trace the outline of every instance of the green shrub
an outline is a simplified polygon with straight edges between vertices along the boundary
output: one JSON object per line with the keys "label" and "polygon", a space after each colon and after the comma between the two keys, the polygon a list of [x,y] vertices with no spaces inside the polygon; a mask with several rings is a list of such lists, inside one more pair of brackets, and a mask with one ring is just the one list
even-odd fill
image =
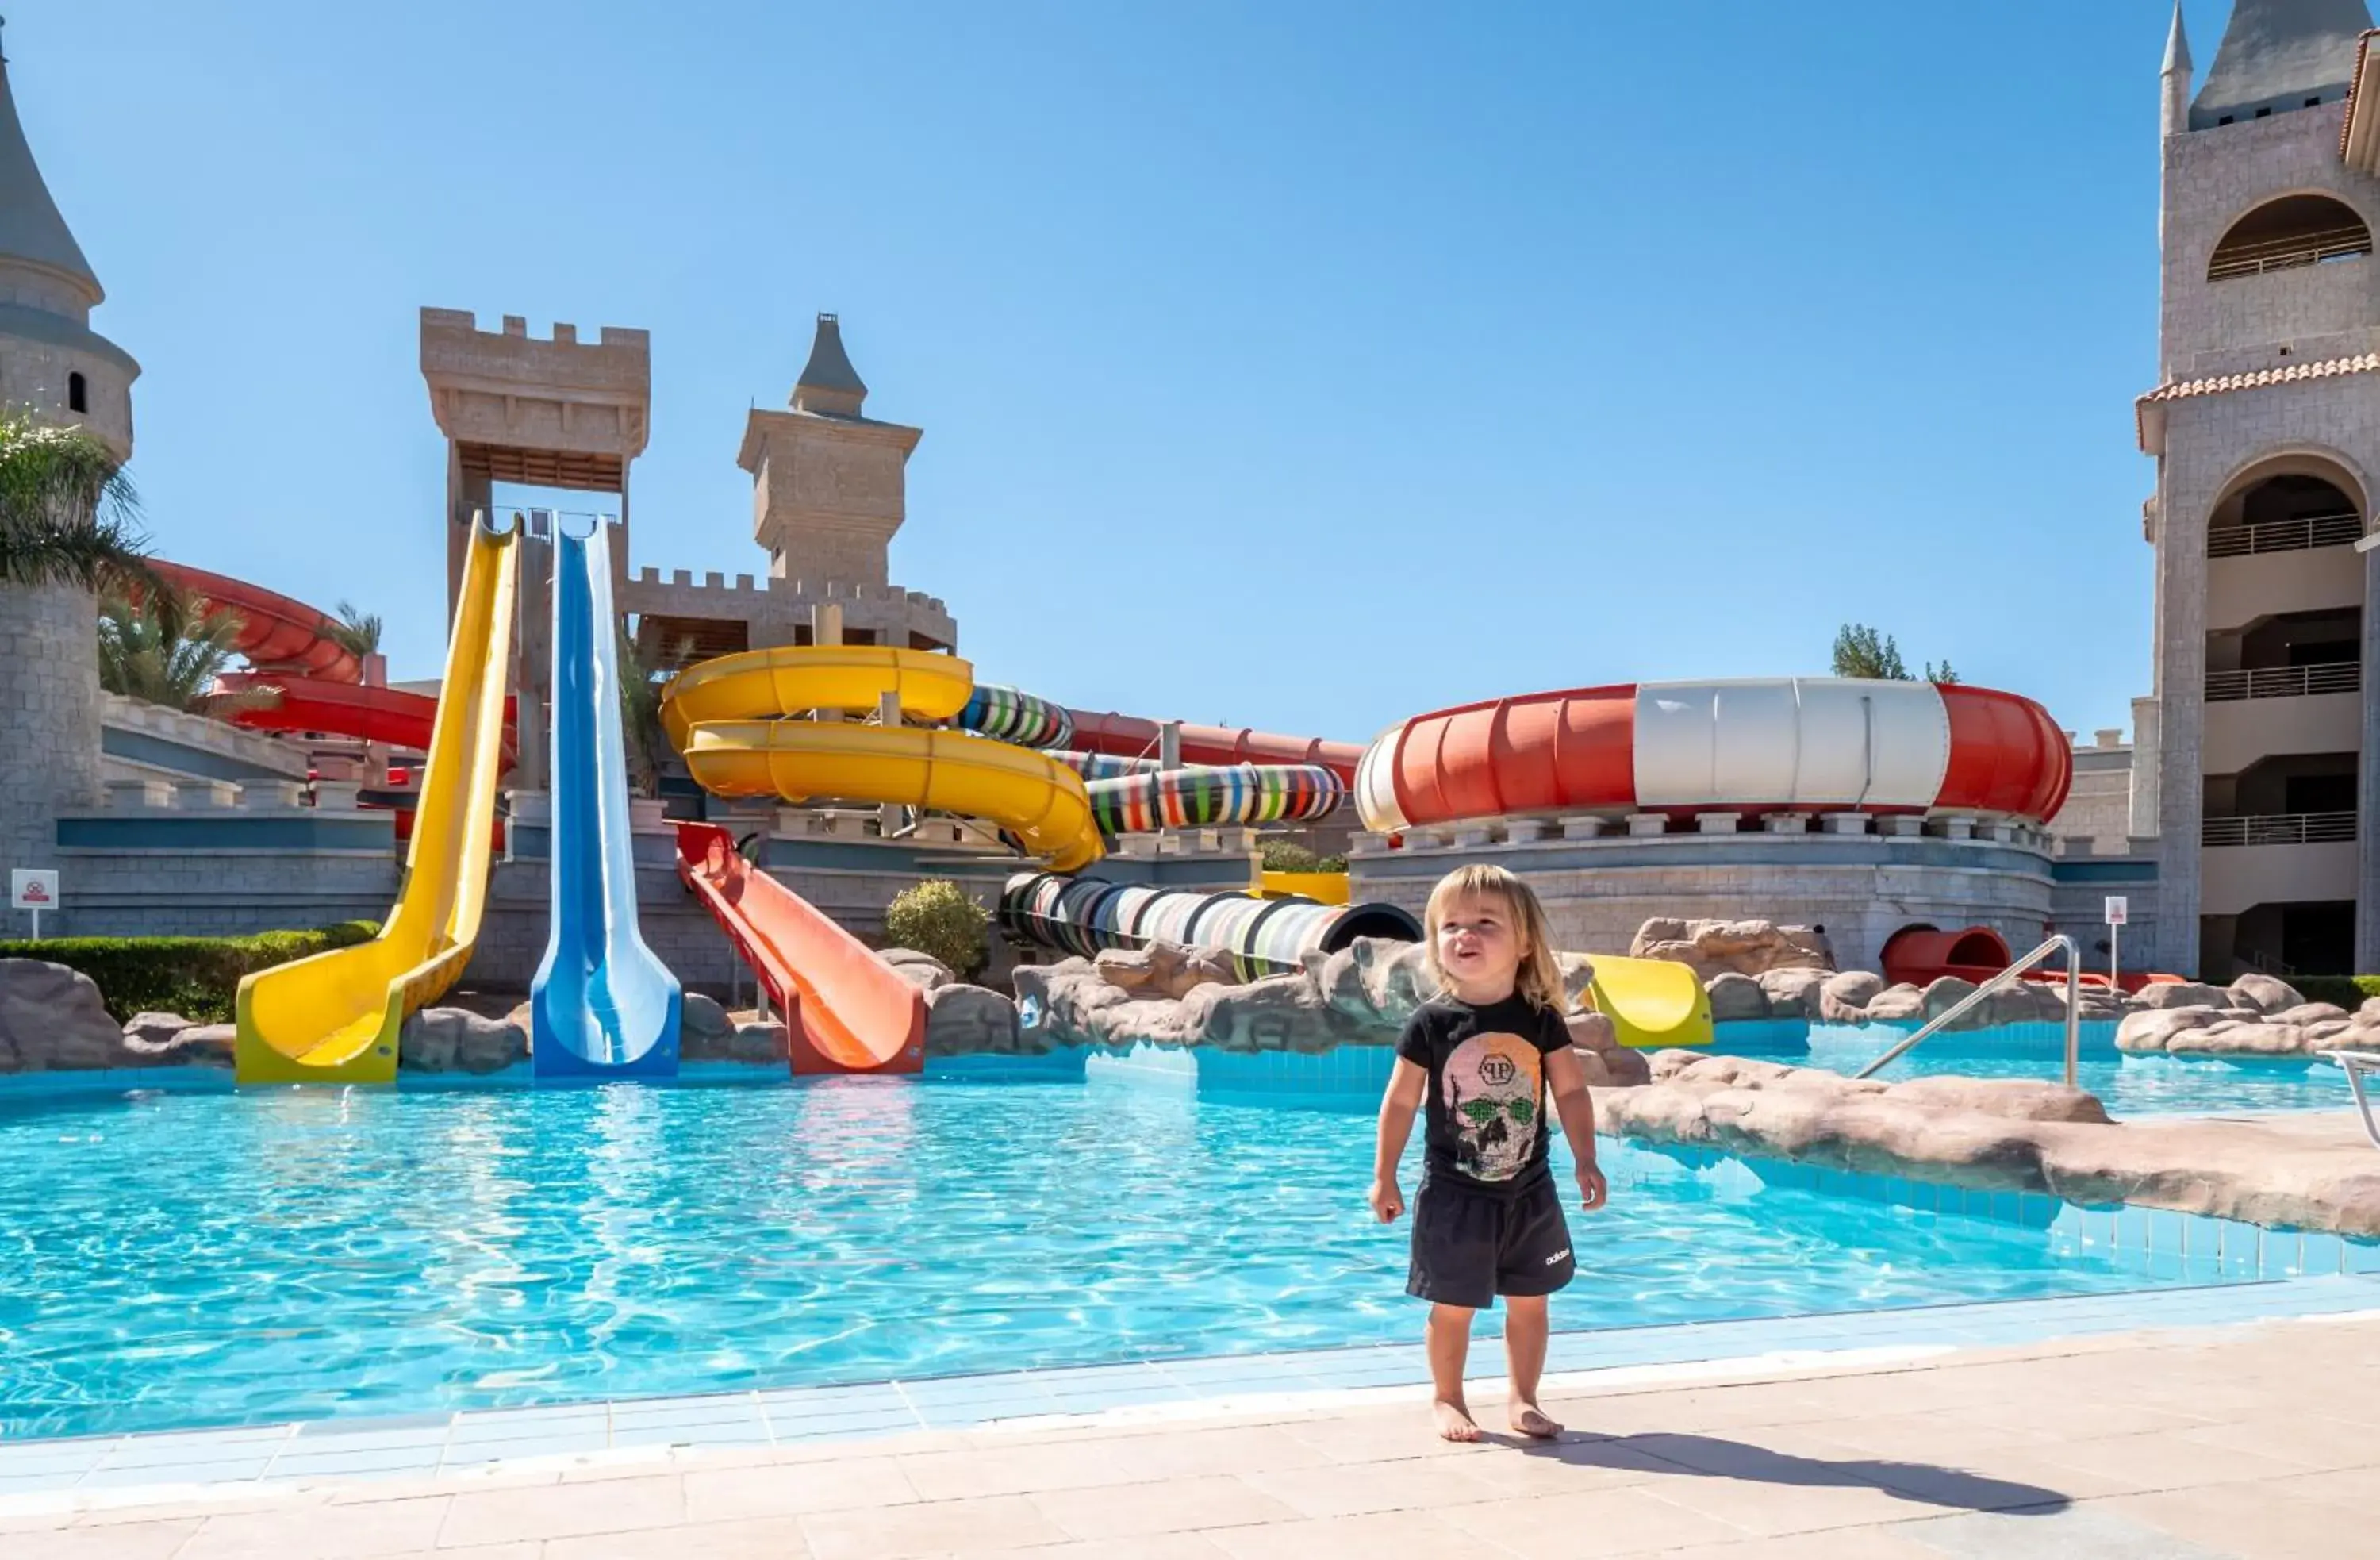
{"label": "green shrub", "polygon": [[1316,854],[1305,847],[1290,840],[1280,838],[1261,839],[1258,847],[1262,869],[1269,871],[1291,872],[1312,872],[1323,870]]}
{"label": "green shrub", "polygon": [[241,976],[327,950],[369,942],[381,929],[372,921],[353,921],[314,931],[265,932],[243,937],[65,938],[0,942],[0,957],[37,958],[67,966],[90,977],[98,986],[110,1014],[122,1023],[141,1011],[175,1012],[198,1023],[231,1022]]}
{"label": "green shrub", "polygon": [[2326,1002],[2351,1012],[2355,1011],[2366,998],[2380,995],[2380,976],[2369,975],[2349,976],[2308,976],[2289,977],[2287,982],[2301,993],[2308,1002]]}
{"label": "green shrub", "polygon": [[1291,840],[1277,837],[1260,840],[1258,847],[1262,871],[1283,872],[1339,872],[1346,871],[1346,859],[1343,854],[1319,858],[1310,849]]}
{"label": "green shrub", "polygon": [[989,962],[987,933],[992,917],[950,880],[928,880],[901,892],[886,910],[886,929],[889,944],[929,954],[941,962],[962,980],[973,979]]}

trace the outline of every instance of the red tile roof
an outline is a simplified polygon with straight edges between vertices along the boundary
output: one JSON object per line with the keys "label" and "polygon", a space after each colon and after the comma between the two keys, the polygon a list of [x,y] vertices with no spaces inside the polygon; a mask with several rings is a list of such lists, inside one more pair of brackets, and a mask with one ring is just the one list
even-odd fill
{"label": "red tile roof", "polygon": [[2380,352],[2302,362],[2277,368],[2168,383],[2139,397],[2135,409],[2141,447],[2150,453],[2159,453],[2163,432],[2162,406],[2174,401],[2291,383],[2380,371]]}

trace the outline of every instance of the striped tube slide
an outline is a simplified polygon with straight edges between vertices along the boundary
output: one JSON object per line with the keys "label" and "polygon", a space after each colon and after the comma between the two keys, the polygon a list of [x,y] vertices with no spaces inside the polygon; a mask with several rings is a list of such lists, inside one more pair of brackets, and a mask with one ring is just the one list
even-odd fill
{"label": "striped tube slide", "polygon": [[1154,774],[1093,781],[1087,785],[1095,823],[1106,835],[1213,825],[1314,821],[1332,812],[1348,793],[1335,773],[1319,765],[1252,765],[1190,767]]}
{"label": "striped tube slide", "polygon": [[990,738],[1034,749],[1062,749],[1070,746],[1074,734],[1073,721],[1066,707],[1011,687],[978,684],[955,723],[963,729]]}

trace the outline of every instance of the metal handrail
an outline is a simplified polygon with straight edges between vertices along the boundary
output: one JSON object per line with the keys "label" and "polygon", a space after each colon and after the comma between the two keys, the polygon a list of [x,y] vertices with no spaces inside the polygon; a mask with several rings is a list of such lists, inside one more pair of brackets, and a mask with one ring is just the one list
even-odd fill
{"label": "metal handrail", "polygon": [[2380,1120],[2375,1120],[2373,1104],[2367,1094],[2363,1079],[2365,1071],[2380,1070],[2380,1054],[2361,1050],[2337,1049],[2319,1051],[2316,1054],[2339,1066],[2346,1073],[2359,1115],[2367,1136],[2376,1147],[2380,1147]]}
{"label": "metal handrail", "polygon": [[2204,698],[2210,702],[2359,692],[2361,684],[2359,661],[2210,672],[2205,676]]}
{"label": "metal handrail", "polygon": [[2351,511],[2339,514],[2305,517],[2252,524],[2212,528],[2208,532],[2208,556],[2218,558],[2355,543],[2365,534],[2361,516]]}
{"label": "metal handrail", "polygon": [[2019,981],[2023,974],[2062,949],[2066,956],[2065,1086],[2077,1087],[2079,1054],[2079,1025],[2080,953],[2073,938],[2058,933],[1984,983],[1961,1001],[1852,1075],[1855,1079],[1865,1079],[1944,1029],[1993,994]]}
{"label": "metal handrail", "polygon": [[2263,240],[2220,245],[2209,262],[2208,280],[2220,280],[2373,253],[2374,246],[2371,231],[2360,223]]}
{"label": "metal handrail", "polygon": [[2202,847],[2212,847],[2353,842],[2357,836],[2357,814],[2351,810],[2306,813],[2214,816],[2202,820]]}

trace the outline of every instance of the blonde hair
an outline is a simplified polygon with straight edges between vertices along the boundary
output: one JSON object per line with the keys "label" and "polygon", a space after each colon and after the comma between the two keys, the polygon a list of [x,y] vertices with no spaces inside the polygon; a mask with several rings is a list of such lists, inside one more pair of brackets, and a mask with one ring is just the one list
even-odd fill
{"label": "blonde hair", "polygon": [[1439,881],[1430,894],[1426,912],[1424,943],[1427,966],[1442,992],[1451,985],[1439,961],[1438,939],[1447,904],[1463,896],[1493,897],[1504,902],[1525,945],[1515,977],[1516,993],[1534,1005],[1561,1013],[1567,1009],[1562,973],[1550,940],[1546,915],[1536,896],[1522,879],[1499,865],[1476,863],[1456,869]]}

